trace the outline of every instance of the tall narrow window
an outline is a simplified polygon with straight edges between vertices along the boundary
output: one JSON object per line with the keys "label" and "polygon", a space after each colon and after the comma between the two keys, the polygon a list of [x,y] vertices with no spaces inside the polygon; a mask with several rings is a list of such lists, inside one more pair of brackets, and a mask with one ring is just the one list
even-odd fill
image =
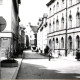
{"label": "tall narrow window", "polygon": [[72,37],[70,35],[68,39],[69,45],[68,46],[71,51],[72,49]]}
{"label": "tall narrow window", "polygon": [[69,28],[72,28],[72,17],[71,12],[70,10],[69,21]]}
{"label": "tall narrow window", "polygon": [[55,20],[53,18],[53,33],[55,30]]}
{"label": "tall narrow window", "polygon": [[64,18],[62,13],[61,25],[61,29],[64,29]]}
{"label": "tall narrow window", "polygon": [[53,7],[53,15],[55,12],[55,4]]}
{"label": "tall narrow window", "polygon": [[57,17],[56,24],[56,31],[59,30],[59,21]]}
{"label": "tall narrow window", "polygon": [[49,33],[51,33],[51,23],[49,23]]}
{"label": "tall narrow window", "polygon": [[56,40],[56,44],[55,48],[58,49],[59,49],[59,42],[57,37]]}
{"label": "tall narrow window", "polygon": [[62,0],[62,4],[64,4],[64,0]]}
{"label": "tall narrow window", "polygon": [[59,2],[57,2],[57,7],[56,5],[57,12],[59,8]]}
{"label": "tall narrow window", "polygon": [[64,38],[62,36],[61,41],[61,48],[64,48]]}
{"label": "tall narrow window", "polygon": [[56,43],[58,43],[58,38],[56,38]]}
{"label": "tall narrow window", "polygon": [[80,43],[79,36],[77,36],[76,39],[76,48],[77,50],[80,46],[79,47]]}
{"label": "tall narrow window", "polygon": [[49,14],[51,17],[51,9],[50,7]]}
{"label": "tall narrow window", "polygon": [[77,9],[76,20],[76,27],[80,27],[80,15],[79,8]]}
{"label": "tall narrow window", "polygon": [[69,6],[72,6],[72,0],[69,0]]}
{"label": "tall narrow window", "polygon": [[64,7],[64,0],[62,0],[62,10]]}

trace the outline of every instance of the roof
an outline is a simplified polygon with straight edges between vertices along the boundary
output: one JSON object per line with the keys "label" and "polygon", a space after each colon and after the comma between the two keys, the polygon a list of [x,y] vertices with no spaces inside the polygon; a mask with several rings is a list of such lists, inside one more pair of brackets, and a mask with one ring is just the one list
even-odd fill
{"label": "roof", "polygon": [[36,26],[31,26],[33,25],[30,26],[34,33],[36,34],[37,32],[38,27]]}
{"label": "roof", "polygon": [[45,5],[49,6],[53,3],[54,3],[55,0],[51,0]]}

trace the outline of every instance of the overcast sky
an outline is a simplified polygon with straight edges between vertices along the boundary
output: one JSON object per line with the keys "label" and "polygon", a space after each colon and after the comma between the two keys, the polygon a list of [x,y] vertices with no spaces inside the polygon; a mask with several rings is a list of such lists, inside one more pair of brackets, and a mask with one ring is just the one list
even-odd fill
{"label": "overcast sky", "polygon": [[47,8],[46,3],[50,1],[51,0],[21,0],[20,10],[20,14],[19,12],[20,16],[19,14],[21,21],[20,25],[21,24],[27,25],[30,21],[32,25],[37,25],[37,24],[39,17],[42,17],[44,13],[48,13],[48,9]]}

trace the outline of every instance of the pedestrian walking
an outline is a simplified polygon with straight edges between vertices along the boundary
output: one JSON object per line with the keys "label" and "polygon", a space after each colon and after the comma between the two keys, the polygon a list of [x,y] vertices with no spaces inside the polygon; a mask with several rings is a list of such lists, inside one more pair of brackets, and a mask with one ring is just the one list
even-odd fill
{"label": "pedestrian walking", "polygon": [[48,56],[49,54],[49,62],[52,56],[52,49],[49,49]]}

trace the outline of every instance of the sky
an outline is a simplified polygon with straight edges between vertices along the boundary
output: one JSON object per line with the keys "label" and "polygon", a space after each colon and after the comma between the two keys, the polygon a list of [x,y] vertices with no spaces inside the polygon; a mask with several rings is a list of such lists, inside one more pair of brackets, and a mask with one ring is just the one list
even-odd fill
{"label": "sky", "polygon": [[21,20],[20,24],[27,25],[29,22],[33,25],[37,25],[38,21],[39,18],[43,16],[44,13],[48,13],[48,9],[46,5],[50,0],[21,0],[21,3],[19,8],[20,10],[19,9],[20,13],[19,11],[20,20]]}

